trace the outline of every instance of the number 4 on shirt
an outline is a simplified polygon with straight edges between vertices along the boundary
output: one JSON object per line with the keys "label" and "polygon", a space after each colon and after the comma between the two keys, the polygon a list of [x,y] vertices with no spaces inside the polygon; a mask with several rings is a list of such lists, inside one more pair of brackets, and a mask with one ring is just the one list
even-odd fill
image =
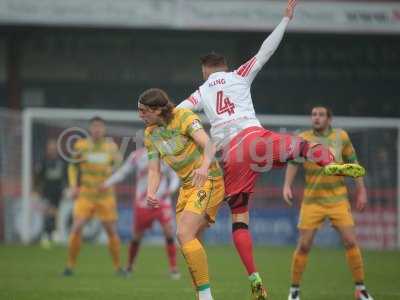
{"label": "number 4 on shirt", "polygon": [[232,103],[228,97],[224,98],[224,96],[223,91],[218,91],[217,94],[216,111],[218,115],[225,113],[229,113],[227,114],[231,115],[235,113],[234,108],[235,110],[235,106],[234,103]]}

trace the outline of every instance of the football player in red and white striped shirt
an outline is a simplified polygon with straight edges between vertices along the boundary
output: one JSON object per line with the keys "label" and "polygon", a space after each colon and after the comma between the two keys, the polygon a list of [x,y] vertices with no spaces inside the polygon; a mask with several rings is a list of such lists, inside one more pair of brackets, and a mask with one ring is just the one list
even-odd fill
{"label": "football player in red and white striped shirt", "polygon": [[187,99],[177,106],[194,110],[203,110],[211,123],[211,136],[218,149],[223,152],[225,190],[228,203],[231,209],[232,217],[232,229],[234,244],[248,273],[251,284],[254,299],[266,299],[267,294],[256,268],[252,252],[252,239],[248,229],[249,220],[248,207],[249,196],[254,190],[256,180],[260,173],[275,167],[284,166],[287,161],[300,157],[306,158],[314,161],[321,166],[326,166],[326,173],[332,175],[359,175],[366,171],[359,166],[351,166],[345,170],[337,164],[332,164],[334,157],[330,150],[319,144],[312,144],[300,138],[285,134],[280,134],[264,129],[256,116],[251,95],[251,85],[255,77],[279,46],[290,20],[292,19],[296,0],[288,0],[283,19],[263,43],[256,55],[232,72],[228,71],[227,63],[223,56],[213,53],[202,57],[202,71],[205,82]]}
{"label": "football player in red and white striped shirt", "polygon": [[180,184],[179,178],[171,168],[164,164],[161,164],[161,173],[162,175],[157,195],[160,202],[160,206],[156,208],[147,206],[147,187],[148,161],[146,149],[142,148],[132,152],[121,167],[109,178],[103,184],[104,189],[114,185],[125,179],[131,172],[136,171],[136,190],[133,210],[134,214],[133,235],[133,239],[130,243],[128,252],[127,273],[131,273],[133,265],[139,249],[142,237],[147,229],[151,228],[154,221],[158,221],[163,229],[166,241],[166,251],[168,256],[171,278],[178,279],[180,275],[177,268],[176,259],[176,248],[174,239],[173,212],[173,208],[171,204],[171,196],[178,188]]}

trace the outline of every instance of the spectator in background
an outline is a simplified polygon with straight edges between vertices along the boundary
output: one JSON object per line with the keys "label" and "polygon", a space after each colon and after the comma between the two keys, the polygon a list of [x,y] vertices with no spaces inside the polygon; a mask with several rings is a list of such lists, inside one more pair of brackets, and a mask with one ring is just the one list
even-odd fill
{"label": "spectator in background", "polygon": [[58,154],[56,140],[50,139],[47,143],[45,156],[38,168],[36,179],[36,190],[45,201],[45,205],[44,216],[45,218],[43,230],[41,238],[41,243],[44,248],[49,248],[56,232],[56,223],[59,204],[62,197],[63,191],[66,185],[66,165]]}

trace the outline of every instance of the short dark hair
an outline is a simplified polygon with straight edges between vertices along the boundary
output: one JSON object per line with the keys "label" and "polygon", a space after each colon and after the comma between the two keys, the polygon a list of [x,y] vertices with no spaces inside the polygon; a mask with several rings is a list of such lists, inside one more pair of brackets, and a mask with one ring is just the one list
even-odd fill
{"label": "short dark hair", "polygon": [[161,116],[167,121],[171,118],[173,110],[175,106],[174,104],[170,99],[168,95],[164,90],[157,88],[152,88],[143,92],[139,97],[138,102],[151,108],[152,109],[157,109],[157,108],[161,109]]}
{"label": "short dark hair", "polygon": [[101,122],[105,124],[105,120],[101,117],[99,116],[96,116],[92,117],[89,121],[90,125],[91,124],[95,122]]}
{"label": "short dark hair", "polygon": [[334,117],[333,116],[333,113],[331,108],[324,105],[316,105],[312,107],[311,111],[315,109],[316,108],[321,108],[325,109],[327,117],[330,118]]}
{"label": "short dark hair", "polygon": [[201,64],[208,67],[216,67],[227,66],[227,62],[224,56],[220,54],[213,52],[209,53],[200,57]]}

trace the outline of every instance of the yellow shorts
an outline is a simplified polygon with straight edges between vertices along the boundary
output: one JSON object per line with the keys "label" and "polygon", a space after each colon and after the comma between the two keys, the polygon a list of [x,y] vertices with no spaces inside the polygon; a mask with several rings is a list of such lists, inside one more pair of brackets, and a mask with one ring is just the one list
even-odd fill
{"label": "yellow shorts", "polygon": [[214,223],[218,212],[218,210],[224,199],[225,192],[224,187],[224,182],[222,176],[220,179],[212,180],[207,180],[202,188],[197,188],[192,186],[182,187],[180,188],[179,195],[176,207],[176,216],[178,220],[180,215],[184,211],[189,211],[193,212],[197,214],[205,214],[210,223]]}
{"label": "yellow shorts", "polygon": [[302,204],[301,207],[299,220],[298,227],[300,229],[316,229],[320,227],[323,223],[326,218],[330,220],[333,226],[338,227],[342,227],[353,226],[354,224],[353,218],[351,213],[351,209],[350,205],[348,201],[341,201],[337,203],[323,204]]}
{"label": "yellow shorts", "polygon": [[113,196],[109,197],[105,197],[104,199],[93,201],[83,197],[78,197],[75,201],[73,214],[75,218],[81,218],[86,219],[91,218],[94,216],[98,217],[102,221],[115,221],[118,217],[115,198]]}

